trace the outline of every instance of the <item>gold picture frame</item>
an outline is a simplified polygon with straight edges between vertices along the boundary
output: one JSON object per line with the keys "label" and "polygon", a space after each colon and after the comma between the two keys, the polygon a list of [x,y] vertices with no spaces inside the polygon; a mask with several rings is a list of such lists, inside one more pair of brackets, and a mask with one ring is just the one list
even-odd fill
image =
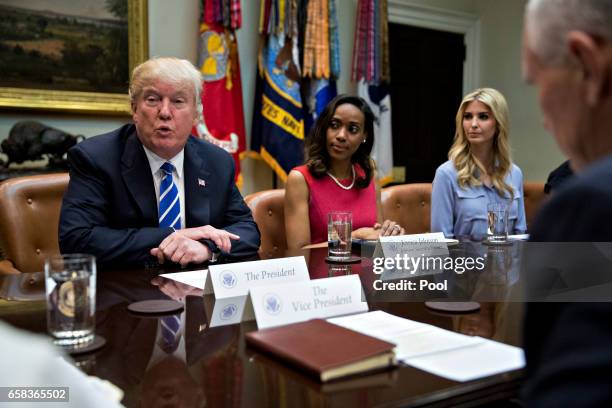
{"label": "gold picture frame", "polygon": [[[72,91],[63,91],[5,87],[0,87],[0,109],[23,110],[39,110],[72,113],[119,115],[130,114],[129,98],[127,94]],[[129,71],[148,58],[148,0],[126,0],[128,9],[128,37]]]}

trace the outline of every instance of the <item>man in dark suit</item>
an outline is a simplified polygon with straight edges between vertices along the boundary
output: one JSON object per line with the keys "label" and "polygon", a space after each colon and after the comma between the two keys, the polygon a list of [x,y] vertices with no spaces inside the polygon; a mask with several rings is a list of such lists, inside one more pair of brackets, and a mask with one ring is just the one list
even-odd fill
{"label": "man in dark suit", "polygon": [[259,232],[250,212],[234,183],[233,160],[229,154],[212,144],[190,136],[190,132],[202,110],[200,95],[202,84],[200,73],[189,61],[172,58],[153,58],[135,68],[130,83],[130,93],[133,122],[112,132],[91,138],[70,149],[68,156],[70,167],[70,182],[64,198],[60,216],[59,241],[62,253],[82,252],[92,254],[103,264],[115,263],[141,265],[155,259],[160,263],[170,261],[184,265],[216,260],[217,256],[249,257],[257,252],[260,241]]}
{"label": "man in dark suit", "polygon": [[[612,2],[608,0],[530,0],[526,8],[523,47],[523,67],[526,80],[537,87],[545,126],[551,132],[577,174],[557,191],[539,214],[531,230],[531,242],[612,242]],[[612,323],[612,303],[534,303],[528,304],[524,328],[527,377],[524,396],[528,406],[609,406],[612,402]],[[573,274],[565,276],[566,281],[604,277],[610,274],[609,259],[589,268],[593,260],[570,254],[562,267]],[[546,265],[541,265],[542,275],[535,268],[527,279],[531,290],[535,281],[541,283],[546,273]],[[554,252],[559,256],[572,252],[570,247],[559,248]]]}

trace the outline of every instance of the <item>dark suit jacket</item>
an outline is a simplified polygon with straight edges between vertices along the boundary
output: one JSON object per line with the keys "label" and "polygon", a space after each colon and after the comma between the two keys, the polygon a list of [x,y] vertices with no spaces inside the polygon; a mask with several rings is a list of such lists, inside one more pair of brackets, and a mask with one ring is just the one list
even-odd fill
{"label": "dark suit jacket", "polygon": [[[527,364],[527,378],[523,395],[528,406],[610,406],[612,400],[612,303],[534,303],[527,305],[524,329],[524,342]],[[530,241],[543,242],[612,242],[612,155],[591,166],[572,178],[553,195],[549,203],[540,211],[531,231]],[[555,251],[557,257],[561,256],[573,263],[571,271],[576,275],[583,274],[587,281],[590,277],[612,272],[587,266],[593,259],[577,259],[570,254],[566,257],[562,248]],[[528,287],[543,276],[527,276]]]}
{"label": "dark suit jacket", "polygon": [[[94,254],[100,263],[140,264],[154,261],[149,253],[150,249],[158,246],[164,238],[174,231],[170,228],[159,228],[158,222],[157,198],[155,193],[153,178],[144,149],[136,134],[135,126],[130,124],[108,133],[85,140],[69,150],[70,180],[61,210],[59,230],[59,242],[62,253],[73,253],[77,252]],[[259,232],[250,212],[234,182],[234,170],[232,157],[221,149],[205,141],[190,137],[184,149],[184,175],[186,228],[208,225],[240,235],[240,240],[232,242],[231,257],[251,257],[257,252],[260,242]]]}

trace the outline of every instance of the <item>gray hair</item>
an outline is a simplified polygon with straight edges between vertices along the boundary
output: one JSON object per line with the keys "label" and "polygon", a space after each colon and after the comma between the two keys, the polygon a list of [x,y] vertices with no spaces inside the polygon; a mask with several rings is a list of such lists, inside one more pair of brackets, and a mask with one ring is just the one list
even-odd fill
{"label": "gray hair", "polygon": [[177,86],[192,86],[194,90],[195,100],[198,116],[201,120],[203,109],[201,99],[201,95],[203,82],[201,74],[190,61],[171,57],[155,57],[142,63],[133,69],[129,87],[129,93],[131,104],[135,103],[145,87],[158,80]]}
{"label": "gray hair", "polygon": [[529,0],[526,9],[525,22],[528,35],[529,47],[544,61],[550,64],[560,64],[568,61],[567,47],[564,40],[570,31],[577,30],[602,39],[612,42],[612,1],[608,0]]}

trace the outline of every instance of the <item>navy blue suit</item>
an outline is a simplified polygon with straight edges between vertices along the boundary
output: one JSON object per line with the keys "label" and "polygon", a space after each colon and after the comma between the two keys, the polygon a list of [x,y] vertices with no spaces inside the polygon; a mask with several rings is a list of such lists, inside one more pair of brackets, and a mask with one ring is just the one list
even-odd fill
{"label": "navy blue suit", "polygon": [[[527,365],[527,377],[523,395],[528,406],[610,406],[612,402],[612,389],[610,381],[612,377],[612,303],[585,302],[581,303],[528,303],[524,327],[524,343]],[[551,200],[539,213],[531,231],[530,241],[542,242],[612,242],[612,156],[608,156],[578,174],[552,194]],[[558,246],[551,256],[561,258],[560,264],[571,273],[565,276],[557,275],[566,282],[572,280],[585,282],[585,287],[590,285],[589,280],[600,279],[611,281],[610,259],[593,250],[593,256],[578,256]],[[527,271],[528,288],[533,289],[535,281],[546,279],[547,260],[542,262],[540,273],[536,270]],[[534,257],[552,259],[541,252]],[[597,256],[603,259],[599,264],[592,258]]]}
{"label": "navy blue suit", "polygon": [[[164,238],[174,231],[170,228],[159,228],[157,202],[150,166],[134,125],[128,124],[114,131],[85,140],[69,150],[70,180],[62,205],[59,229],[59,245],[62,253],[93,253],[101,263],[141,264],[155,260],[148,252],[160,244]],[[184,168],[185,214],[187,228],[208,225],[239,235],[241,240],[232,241],[231,257],[252,257],[257,252],[260,242],[259,232],[250,212],[234,182],[234,165],[231,156],[220,148],[199,139],[189,137],[184,149]]]}

